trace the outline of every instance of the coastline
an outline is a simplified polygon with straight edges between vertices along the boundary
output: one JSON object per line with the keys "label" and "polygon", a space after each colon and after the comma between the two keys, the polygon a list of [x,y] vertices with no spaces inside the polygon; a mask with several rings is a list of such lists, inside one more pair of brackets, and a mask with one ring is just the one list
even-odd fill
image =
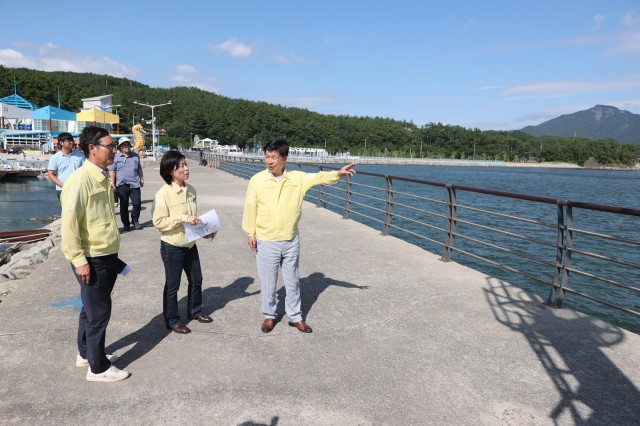
{"label": "coastline", "polygon": [[[482,160],[458,160],[423,158],[425,159],[408,158],[368,157],[364,158],[356,157],[301,157],[289,156],[289,162],[294,163],[315,163],[340,164],[348,162],[355,162],[359,164],[382,165],[413,165],[436,166],[481,167],[539,168],[570,169],[615,170],[627,171],[640,170],[638,167],[616,167],[612,166],[586,167],[580,166],[576,164],[563,162],[513,162]],[[27,152],[24,160],[13,154],[0,153],[0,160],[19,161],[48,161],[52,154],[46,154],[31,152]],[[244,158],[256,158],[255,154],[250,156],[238,156]],[[145,161],[154,161],[150,157],[142,160]],[[193,154],[197,151],[187,151],[185,153]]]}

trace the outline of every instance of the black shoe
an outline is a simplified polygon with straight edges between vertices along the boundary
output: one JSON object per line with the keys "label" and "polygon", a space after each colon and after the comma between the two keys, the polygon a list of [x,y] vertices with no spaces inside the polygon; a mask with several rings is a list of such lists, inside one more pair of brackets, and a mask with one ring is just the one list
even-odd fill
{"label": "black shoe", "polygon": [[133,225],[136,230],[140,230],[143,229],[143,226],[138,223],[139,222],[134,222]]}
{"label": "black shoe", "polygon": [[123,233],[128,232],[132,229],[128,226],[127,227],[123,227],[122,230]]}

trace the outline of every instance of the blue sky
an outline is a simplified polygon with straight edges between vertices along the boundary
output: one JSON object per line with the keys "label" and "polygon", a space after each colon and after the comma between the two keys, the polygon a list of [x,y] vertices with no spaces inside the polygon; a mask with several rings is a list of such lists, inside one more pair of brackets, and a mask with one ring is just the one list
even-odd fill
{"label": "blue sky", "polygon": [[2,11],[13,10],[12,17],[3,16],[0,44],[0,64],[11,67],[98,73],[130,78],[153,87],[193,86],[230,97],[304,108],[321,113],[392,118],[422,125],[435,122],[482,129],[509,130],[539,124],[551,118],[604,104],[640,114],[640,3],[636,0],[595,1],[591,0],[531,1],[388,1],[223,1],[143,2],[128,1],[90,2],[60,1],[34,5],[21,11],[14,1],[0,0]]}

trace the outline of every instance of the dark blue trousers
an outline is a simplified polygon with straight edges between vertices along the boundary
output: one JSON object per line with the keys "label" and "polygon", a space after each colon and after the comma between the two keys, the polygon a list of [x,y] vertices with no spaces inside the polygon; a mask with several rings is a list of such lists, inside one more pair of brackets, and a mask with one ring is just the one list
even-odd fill
{"label": "dark blue trousers", "polygon": [[[140,188],[132,188],[127,184],[123,184],[117,187],[117,191],[119,200],[120,212],[120,216],[122,223],[125,228],[129,228],[132,222],[137,223],[139,219],[141,208],[141,192]],[[131,199],[132,208],[131,213],[131,222],[130,222],[128,213],[129,205],[129,199]]]}
{"label": "dark blue trousers", "polygon": [[180,287],[182,272],[184,270],[188,283],[188,318],[194,317],[202,313],[202,274],[198,250],[196,245],[190,248],[180,247],[174,246],[161,240],[161,256],[164,264],[165,272],[165,283],[163,295],[163,312],[166,328],[172,328],[176,326],[181,322],[178,307],[177,293]]}
{"label": "dark blue trousers", "polygon": [[116,254],[106,256],[87,258],[90,268],[90,284],[82,283],[78,276],[73,271],[80,285],[80,293],[83,306],[80,313],[77,340],[79,354],[88,360],[92,372],[98,374],[107,370],[111,364],[106,355],[105,349],[106,329],[110,319],[112,306],[111,295],[118,274],[122,268],[122,263]]}

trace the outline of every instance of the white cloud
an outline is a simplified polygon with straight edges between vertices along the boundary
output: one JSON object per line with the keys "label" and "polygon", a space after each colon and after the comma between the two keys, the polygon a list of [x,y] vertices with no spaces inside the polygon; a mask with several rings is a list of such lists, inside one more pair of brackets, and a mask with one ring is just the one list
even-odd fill
{"label": "white cloud", "polygon": [[636,32],[627,34],[619,39],[617,45],[609,52],[615,55],[636,55],[640,53],[640,32]]}
{"label": "white cloud", "polygon": [[4,65],[8,67],[17,67],[15,68],[23,67],[32,69],[36,68],[36,61],[26,56],[20,52],[16,50],[12,49],[0,49],[0,64]]}
{"label": "white cloud", "polygon": [[621,21],[623,26],[628,27],[633,27],[640,26],[640,16],[636,16],[635,11],[633,12],[629,12],[625,14]]}
{"label": "white cloud", "polygon": [[0,64],[10,67],[23,67],[45,71],[58,71],[87,72],[99,74],[105,74],[117,77],[134,78],[138,73],[138,69],[130,65],[121,63],[105,56],[90,56],[50,43],[40,46],[30,47],[26,45],[21,46],[22,51],[11,49],[0,49]]}
{"label": "white cloud", "polygon": [[198,69],[192,66],[188,65],[178,65],[176,69],[176,72],[180,74],[196,74],[198,73]]}
{"label": "white cloud", "polygon": [[505,97],[511,99],[518,98],[552,98],[569,96],[582,94],[608,92],[609,91],[622,91],[640,88],[640,74],[635,74],[608,80],[570,80],[544,81],[508,87],[500,93]]}
{"label": "white cloud", "polygon": [[492,86],[489,86],[479,87],[475,89],[472,90],[474,91],[492,91],[500,89],[504,87],[503,85],[496,85]]}
{"label": "white cloud", "polygon": [[277,62],[284,64],[297,63],[301,63],[305,62],[304,59],[298,56],[293,54],[288,54],[286,55],[284,54],[277,53],[273,55],[273,59]]}
{"label": "white cloud", "polygon": [[210,46],[210,49],[225,52],[234,57],[249,57],[252,53],[252,48],[249,46],[238,41],[234,38],[223,42],[218,44],[214,46]]}
{"label": "white cloud", "polygon": [[204,79],[200,76],[200,72],[196,67],[182,64],[184,65],[178,65],[174,73],[171,77],[171,81],[175,83],[178,86],[191,87],[195,87],[200,89],[206,91],[218,94],[222,92],[216,80],[210,77]]}
{"label": "white cloud", "polygon": [[467,29],[474,27],[476,23],[477,19],[478,18],[472,17],[474,18],[469,18],[466,22],[465,21],[464,28]]}
{"label": "white cloud", "polygon": [[604,22],[605,18],[605,15],[599,14],[597,15],[595,15],[593,19],[594,23],[593,27],[591,28],[594,30],[599,30],[602,26]]}

